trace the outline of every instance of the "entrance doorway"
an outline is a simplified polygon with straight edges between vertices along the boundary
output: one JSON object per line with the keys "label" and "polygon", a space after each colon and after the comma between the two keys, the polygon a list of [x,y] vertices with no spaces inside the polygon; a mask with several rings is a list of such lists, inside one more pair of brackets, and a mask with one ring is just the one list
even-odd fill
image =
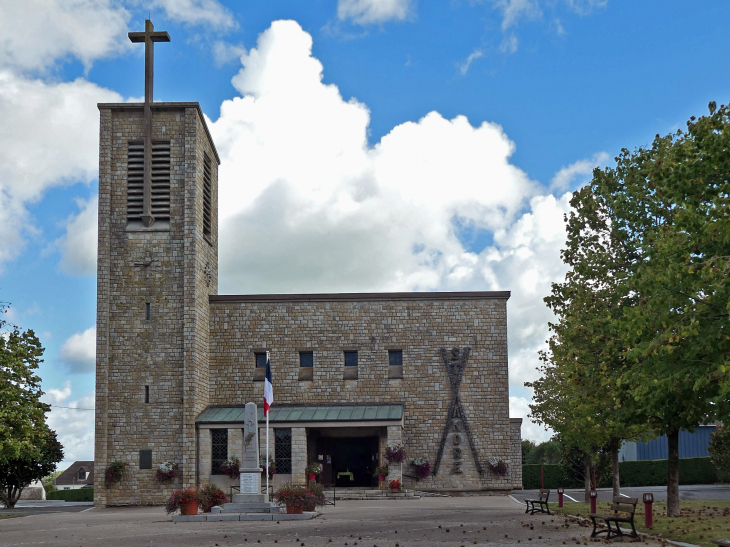
{"label": "entrance doorway", "polygon": [[[375,436],[359,437],[328,437],[320,436],[315,438],[315,448],[313,461],[323,464],[323,471],[320,480],[325,484],[336,484],[337,488],[360,487],[377,487],[377,477],[373,476],[375,470],[378,465],[379,437]],[[321,455],[323,460],[318,460]]]}

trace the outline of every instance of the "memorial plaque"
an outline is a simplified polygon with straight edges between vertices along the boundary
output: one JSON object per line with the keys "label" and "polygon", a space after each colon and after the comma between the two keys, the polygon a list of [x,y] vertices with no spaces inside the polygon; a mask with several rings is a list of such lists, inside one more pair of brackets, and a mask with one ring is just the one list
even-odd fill
{"label": "memorial plaque", "polygon": [[241,477],[240,486],[240,490],[241,494],[260,494],[260,473],[243,473],[239,476]]}

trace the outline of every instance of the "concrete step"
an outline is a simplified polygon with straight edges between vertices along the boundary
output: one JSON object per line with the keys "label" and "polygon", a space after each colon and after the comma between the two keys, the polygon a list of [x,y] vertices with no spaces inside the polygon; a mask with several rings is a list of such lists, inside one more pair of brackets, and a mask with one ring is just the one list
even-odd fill
{"label": "concrete step", "polygon": [[205,522],[228,521],[278,521],[301,520],[307,520],[315,518],[320,513],[316,512],[305,512],[301,514],[277,514],[257,513],[251,514],[239,513],[208,513],[186,516],[188,515],[173,515],[172,519],[174,523],[185,522]]}
{"label": "concrete step", "polygon": [[222,506],[220,512],[225,513],[280,513],[282,508],[276,504],[268,502],[258,503],[260,502],[234,502],[232,503],[227,503]]}

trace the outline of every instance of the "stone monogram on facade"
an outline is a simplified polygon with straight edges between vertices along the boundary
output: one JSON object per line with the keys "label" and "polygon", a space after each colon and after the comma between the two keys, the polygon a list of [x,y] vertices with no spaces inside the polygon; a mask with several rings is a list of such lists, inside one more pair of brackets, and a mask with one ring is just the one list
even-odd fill
{"label": "stone monogram on facade", "polygon": [[441,348],[441,357],[446,369],[452,388],[452,397],[433,472],[434,476],[438,473],[450,429],[455,430],[451,439],[454,448],[452,473],[461,475],[463,462],[460,446],[462,442],[462,429],[468,439],[477,472],[481,475],[483,471],[475,445],[464,412],[459,391],[471,348],[467,347],[462,350],[454,347],[449,353],[445,348]]}

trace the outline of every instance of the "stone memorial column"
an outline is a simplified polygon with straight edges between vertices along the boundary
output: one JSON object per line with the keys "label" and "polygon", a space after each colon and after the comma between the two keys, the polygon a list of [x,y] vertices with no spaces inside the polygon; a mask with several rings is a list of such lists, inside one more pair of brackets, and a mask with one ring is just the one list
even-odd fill
{"label": "stone memorial column", "polygon": [[234,497],[235,503],[246,502],[259,502],[268,501],[268,493],[264,495],[261,494],[261,471],[259,465],[259,449],[257,415],[257,408],[255,403],[250,402],[245,405],[244,415],[243,446],[242,463],[240,469],[240,494]]}

